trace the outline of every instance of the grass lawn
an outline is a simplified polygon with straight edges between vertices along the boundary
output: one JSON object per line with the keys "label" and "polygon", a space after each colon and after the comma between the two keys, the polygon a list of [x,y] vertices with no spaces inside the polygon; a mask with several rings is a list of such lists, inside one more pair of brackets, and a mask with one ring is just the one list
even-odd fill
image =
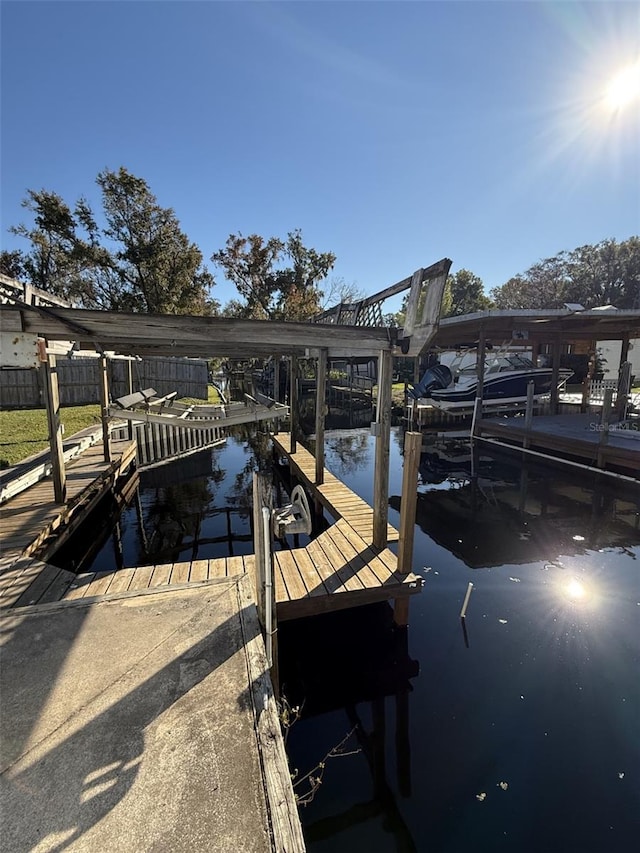
{"label": "grass lawn", "polygon": [[[24,459],[49,447],[46,409],[0,411],[0,470],[16,464]],[[69,437],[86,427],[100,423],[100,406],[96,404],[61,408],[61,420],[64,426],[64,436]],[[181,401],[195,404],[206,402],[212,404],[220,402],[218,393],[212,386],[208,386],[208,401],[186,398]]]}
{"label": "grass lawn", "polygon": [[[27,410],[0,411],[0,468],[5,468],[49,447],[46,409],[31,409]],[[68,437],[82,429],[100,422],[100,406],[96,404],[90,405],[61,408],[61,420],[64,425],[64,434]]]}

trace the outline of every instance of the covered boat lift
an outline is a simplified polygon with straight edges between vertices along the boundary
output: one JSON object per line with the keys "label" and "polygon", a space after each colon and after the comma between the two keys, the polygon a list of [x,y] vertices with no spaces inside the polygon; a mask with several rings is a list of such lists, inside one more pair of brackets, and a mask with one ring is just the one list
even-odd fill
{"label": "covered boat lift", "polygon": [[[602,469],[609,465],[637,477],[640,468],[640,433],[622,429],[615,421],[623,418],[628,404],[630,372],[627,360],[631,341],[640,338],[640,311],[609,308],[584,309],[574,305],[559,309],[492,310],[442,319],[427,348],[443,351],[473,346],[477,348],[478,383],[471,434],[477,439],[504,447],[520,444],[526,453],[536,453],[534,446],[566,462],[568,454],[580,460],[582,466]],[[551,417],[533,419],[532,401],[528,401],[526,416],[498,419],[481,416],[485,354],[490,346],[507,342],[531,349],[534,362],[544,346],[551,348],[552,376],[550,402]],[[560,362],[563,345],[572,344],[594,353],[597,341],[621,341],[618,389],[608,389],[598,415],[586,417],[589,383],[584,383],[580,410],[584,416],[581,420],[574,414],[558,415]]]}

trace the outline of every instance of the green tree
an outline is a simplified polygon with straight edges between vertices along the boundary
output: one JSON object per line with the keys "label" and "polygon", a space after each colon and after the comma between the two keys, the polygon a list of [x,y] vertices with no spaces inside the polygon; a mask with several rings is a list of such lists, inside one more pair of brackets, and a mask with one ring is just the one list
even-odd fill
{"label": "green tree", "polygon": [[294,230],[287,235],[286,241],[273,237],[266,240],[257,234],[244,237],[240,234],[228,236],[225,248],[213,254],[211,260],[223,270],[226,278],[234,284],[241,299],[231,301],[225,306],[224,313],[228,315],[254,319],[289,320],[305,320],[319,311],[322,294],[319,285],[325,279],[335,262],[335,255],[329,252],[321,253],[303,245],[301,230]]}
{"label": "green tree", "polygon": [[634,236],[620,243],[613,239],[608,239],[594,245],[586,245],[571,251],[564,251],[553,257],[539,261],[523,273],[515,276],[490,292],[498,308],[507,309],[529,308],[536,309],[561,308],[566,303],[580,303],[587,309],[609,304],[622,309],[640,307],[640,237]]}
{"label": "green tree", "polygon": [[483,283],[479,277],[467,269],[462,269],[454,274],[449,276],[446,284],[442,302],[441,317],[456,316],[473,313],[489,309],[493,306],[492,300],[484,294]]}
{"label": "green tree", "polygon": [[9,231],[30,241],[30,249],[23,257],[23,269],[30,283],[43,290],[68,299],[77,299],[83,288],[83,275],[86,266],[85,245],[78,231],[78,223],[67,203],[57,193],[44,190],[39,191],[29,190],[21,205],[33,215],[33,226],[30,228],[23,224],[11,227]]}
{"label": "green tree", "polygon": [[22,280],[26,278],[25,259],[21,251],[17,250],[0,250],[0,273],[11,278],[18,280]]}
{"label": "green tree", "polygon": [[215,279],[204,266],[201,252],[181,229],[174,210],[160,206],[146,182],[121,167],[117,172],[106,169],[96,177],[102,200],[102,226],[98,221],[89,203],[81,197],[73,209],[55,192],[29,190],[23,206],[33,214],[32,228],[22,224],[9,229],[29,241],[30,249],[24,256],[23,266],[30,283],[44,290],[74,301],[84,307],[142,312],[208,314],[217,312],[217,304],[209,295]]}
{"label": "green tree", "polygon": [[106,223],[103,234],[117,246],[112,254],[115,270],[123,286],[124,307],[133,311],[186,314],[215,313],[216,305],[209,299],[209,291],[215,282],[211,273],[203,267],[202,253],[180,228],[174,209],[161,207],[146,182],[121,167],[117,173],[107,169],[98,174],[97,182],[102,192],[103,213]]}

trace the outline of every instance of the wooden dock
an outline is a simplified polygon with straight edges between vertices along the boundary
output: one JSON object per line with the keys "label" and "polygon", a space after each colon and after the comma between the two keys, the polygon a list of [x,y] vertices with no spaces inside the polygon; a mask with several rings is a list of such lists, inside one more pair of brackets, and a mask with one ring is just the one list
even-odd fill
{"label": "wooden dock", "polygon": [[571,457],[578,459],[583,463],[601,468],[621,470],[638,478],[640,470],[640,433],[632,430],[616,428],[616,424],[611,424],[606,434],[601,426],[598,415],[590,414],[537,416],[533,418],[531,429],[527,431],[524,418],[511,417],[498,419],[481,419],[476,426],[479,437],[522,445],[543,449],[561,458]]}
{"label": "wooden dock", "polygon": [[[373,509],[325,467],[322,485],[315,485],[315,457],[300,444],[292,454],[289,449],[290,437],[285,433],[272,437],[275,453],[288,460],[293,473],[303,484],[314,500],[318,501],[335,520],[334,524],[303,548],[275,552],[276,597],[279,620],[292,619],[384,600],[403,598],[421,591],[423,581],[411,572],[404,574],[399,573],[397,556],[387,548],[376,548],[373,544]],[[392,526],[387,526],[387,541],[397,541],[400,533]]]}
{"label": "wooden dock", "polygon": [[90,447],[68,466],[67,479],[67,499],[65,504],[55,503],[52,480],[42,480],[9,500],[0,507],[0,524],[2,535],[2,553],[0,559],[0,608],[35,603],[48,594],[47,600],[57,600],[51,596],[61,596],[75,577],[71,572],[51,566],[46,561],[51,552],[74,531],[106,492],[129,467],[135,458],[135,443],[125,440],[113,442],[112,462],[104,462],[102,444]]}
{"label": "wooden dock", "polygon": [[[280,621],[417,594],[422,588],[422,580],[412,573],[404,575],[398,572],[397,557],[388,548],[378,549],[372,545],[372,508],[326,470],[324,486],[314,487],[310,480],[310,467],[315,465],[313,456],[301,446],[290,458],[295,471],[315,497],[319,499],[337,521],[305,547],[274,551],[274,569],[277,616]],[[246,573],[255,576],[255,563],[253,555],[131,567],[112,571],[77,575],[28,556],[23,547],[23,556],[0,576],[0,607],[18,607],[78,599],[100,599],[104,596],[130,595],[167,586],[183,587],[223,578],[234,578]],[[40,539],[37,519],[42,519],[37,504],[32,513],[25,512],[25,518],[33,527],[28,535]],[[398,532],[389,524],[389,540],[398,539]],[[62,509],[58,507],[49,525],[54,524]],[[86,459],[88,472],[97,463]],[[11,499],[5,508],[9,512],[15,501]],[[18,520],[22,513],[15,513],[13,517]],[[285,450],[278,440],[281,453]]]}
{"label": "wooden dock", "polygon": [[[404,576],[397,573],[397,557],[387,549],[379,551],[362,539],[345,520],[341,519],[305,547],[274,552],[275,587],[278,619],[282,621],[415,594],[422,589],[421,579],[412,574]],[[254,555],[247,555],[196,561],[132,567],[108,572],[88,573],[77,575],[43,564],[32,566],[34,583],[25,589],[9,606],[20,606],[50,603],[54,601],[126,596],[167,586],[186,587],[217,579],[236,578],[246,573],[253,577],[255,570]]]}
{"label": "wooden dock", "polygon": [[[311,494],[314,500],[318,500],[334,519],[348,519],[349,525],[366,541],[371,542],[373,534],[373,509],[333,474],[325,468],[323,485],[315,485],[315,457],[298,443],[295,453],[289,451],[289,434],[281,433],[272,437],[274,449],[279,456],[288,460],[294,474]],[[389,542],[398,541],[399,533],[393,526],[388,525],[387,539]]]}

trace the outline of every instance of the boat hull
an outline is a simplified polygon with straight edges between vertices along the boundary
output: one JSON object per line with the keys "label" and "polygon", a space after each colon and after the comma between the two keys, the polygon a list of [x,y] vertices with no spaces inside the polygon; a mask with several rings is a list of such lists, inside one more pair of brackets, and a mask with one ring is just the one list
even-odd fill
{"label": "boat hull", "polygon": [[[550,394],[552,385],[553,372],[551,368],[537,368],[533,370],[507,372],[484,378],[482,398],[483,405],[516,405],[526,402],[528,385],[531,380],[534,384],[534,398]],[[476,398],[478,382],[466,382],[461,388],[459,384],[444,389],[432,390],[426,401],[443,410],[467,409],[473,407]],[[559,376],[559,384],[565,383],[573,371],[561,370]]]}

